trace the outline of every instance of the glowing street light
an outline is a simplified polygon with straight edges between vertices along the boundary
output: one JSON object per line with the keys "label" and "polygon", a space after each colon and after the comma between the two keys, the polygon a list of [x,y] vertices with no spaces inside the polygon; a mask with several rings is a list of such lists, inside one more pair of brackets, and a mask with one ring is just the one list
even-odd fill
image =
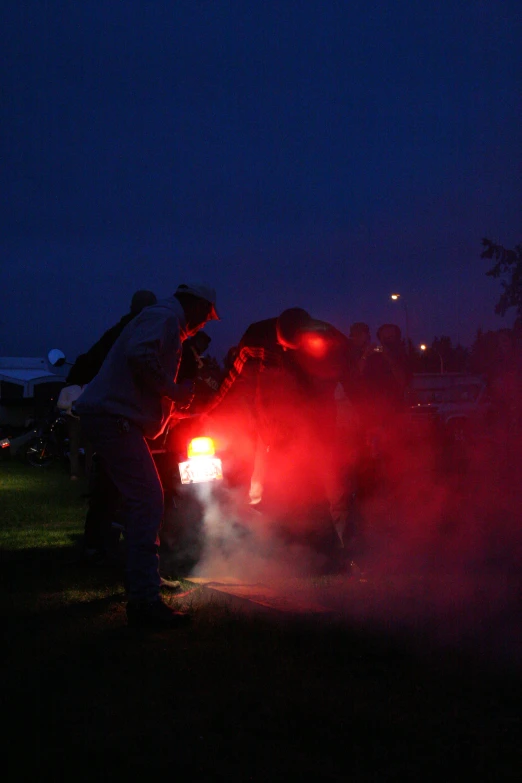
{"label": "glowing street light", "polygon": [[[440,375],[444,374],[444,367],[442,355],[436,349],[432,348],[431,350],[438,355],[440,362]],[[419,347],[422,352],[427,352],[428,348],[426,344],[421,344]]]}
{"label": "glowing street light", "polygon": [[408,310],[407,306],[405,302],[401,297],[401,293],[392,293],[389,298],[394,301],[398,301],[401,300],[404,308],[405,314],[406,329],[407,347],[408,353],[410,349],[410,338],[409,319]]}

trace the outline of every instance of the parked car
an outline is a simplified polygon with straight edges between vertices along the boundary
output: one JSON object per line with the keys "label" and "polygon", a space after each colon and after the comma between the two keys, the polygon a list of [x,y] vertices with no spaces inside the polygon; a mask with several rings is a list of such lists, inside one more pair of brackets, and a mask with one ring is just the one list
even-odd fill
{"label": "parked car", "polygon": [[7,432],[0,426],[0,458],[5,458],[11,455],[11,443],[10,439],[7,435]]}
{"label": "parked car", "polygon": [[484,433],[489,419],[495,414],[485,381],[481,376],[462,373],[447,373],[445,374],[415,374],[406,395],[408,421],[411,431],[426,434],[430,431],[443,437],[444,441],[451,445],[468,442]]}

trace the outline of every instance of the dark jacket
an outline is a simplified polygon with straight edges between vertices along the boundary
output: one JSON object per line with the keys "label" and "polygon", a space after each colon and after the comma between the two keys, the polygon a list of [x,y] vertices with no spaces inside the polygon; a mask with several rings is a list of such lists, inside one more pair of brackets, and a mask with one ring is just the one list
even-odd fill
{"label": "dark jacket", "polygon": [[282,356],[284,352],[277,338],[277,318],[272,318],[253,323],[247,329],[241,339],[238,346],[239,352],[243,347],[256,348],[262,348],[278,354]]}
{"label": "dark jacket", "polygon": [[362,378],[368,402],[383,406],[391,410],[399,410],[405,405],[405,394],[410,378],[406,353],[399,345],[395,350],[384,347],[379,350],[370,352],[367,357],[362,369]]}
{"label": "dark jacket", "polygon": [[127,324],[135,318],[137,314],[129,312],[121,318],[119,322],[106,331],[98,341],[85,353],[78,356],[67,377],[66,382],[69,385],[78,385],[82,386],[91,382],[93,378],[97,375],[104,361],[113,345],[120,335]]}
{"label": "dark jacket", "polygon": [[233,389],[246,403],[257,422],[258,430],[266,444],[274,444],[288,428],[304,426],[318,429],[327,439],[335,425],[336,413],[335,388],[340,382],[349,395],[355,368],[353,357],[353,344],[345,335],[328,323],[315,321],[316,333],[322,341],[317,352],[317,342],[303,340],[302,346],[297,349],[284,350],[277,338],[277,318],[251,323],[238,344],[238,354],[233,366],[221,386],[212,406],[218,405]]}

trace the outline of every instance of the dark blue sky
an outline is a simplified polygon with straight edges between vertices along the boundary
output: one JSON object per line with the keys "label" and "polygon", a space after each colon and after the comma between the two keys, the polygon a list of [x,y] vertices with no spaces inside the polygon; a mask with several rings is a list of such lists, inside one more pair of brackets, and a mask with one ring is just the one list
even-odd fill
{"label": "dark blue sky", "polygon": [[180,281],[206,279],[216,286],[223,322],[210,328],[215,353],[222,354],[253,320],[271,316],[287,306],[300,305],[344,330],[355,320],[368,320],[373,330],[384,321],[396,320],[404,330],[404,309],[388,300],[393,289],[401,292],[407,304],[415,343],[445,333],[469,345],[478,326],[497,329],[504,322],[492,314],[500,286],[484,275],[487,265],[479,259],[482,235],[509,245],[522,241],[522,24],[520,0],[458,0],[424,4],[414,0],[97,0],[88,2],[10,0],[1,4],[1,269],[0,355],[43,355],[49,347],[60,346],[72,357],[84,350],[127,310],[133,290],[144,287],[169,296]]}

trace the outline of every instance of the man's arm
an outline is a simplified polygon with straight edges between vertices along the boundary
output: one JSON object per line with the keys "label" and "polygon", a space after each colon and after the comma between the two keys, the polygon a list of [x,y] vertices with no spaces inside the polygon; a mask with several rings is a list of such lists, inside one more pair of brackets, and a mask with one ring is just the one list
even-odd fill
{"label": "man's arm", "polygon": [[222,382],[217,393],[213,398],[209,406],[203,413],[208,414],[211,412],[223,401],[242,374],[245,367],[251,360],[257,360],[260,367],[281,367],[281,354],[261,347],[250,347],[247,345],[243,345],[236,358],[229,372]]}

